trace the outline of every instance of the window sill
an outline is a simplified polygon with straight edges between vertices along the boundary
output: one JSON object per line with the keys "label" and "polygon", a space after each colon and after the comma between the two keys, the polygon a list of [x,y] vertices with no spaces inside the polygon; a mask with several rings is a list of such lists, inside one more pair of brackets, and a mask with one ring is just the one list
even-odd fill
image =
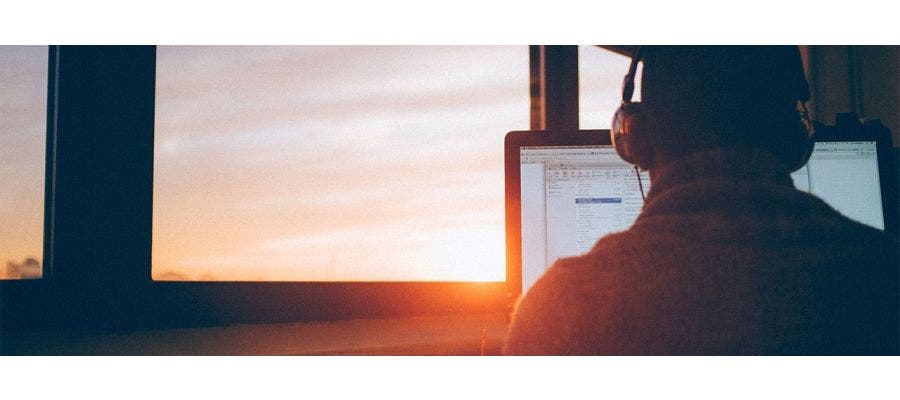
{"label": "window sill", "polygon": [[507,326],[505,314],[482,315],[420,317],[397,319],[378,319],[250,325],[237,325],[222,327],[146,331],[123,334],[88,335],[84,334],[18,334],[4,335],[0,353],[30,355],[478,355],[482,353],[482,332],[484,332],[484,355],[499,355],[505,339]]}

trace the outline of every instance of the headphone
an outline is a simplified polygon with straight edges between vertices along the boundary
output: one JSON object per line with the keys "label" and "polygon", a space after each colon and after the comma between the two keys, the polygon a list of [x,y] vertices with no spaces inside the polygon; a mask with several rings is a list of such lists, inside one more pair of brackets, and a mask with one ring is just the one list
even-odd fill
{"label": "headphone", "polygon": [[[643,56],[643,47],[638,47],[635,51],[628,72],[623,79],[622,102],[613,115],[610,133],[611,142],[619,155],[623,160],[645,170],[655,167],[655,158],[650,139],[650,135],[645,131],[649,130],[645,107],[641,103],[632,101],[635,84],[635,78],[637,67]],[[803,167],[813,152],[815,131],[805,104],[810,98],[809,87],[801,67],[798,72],[797,95],[797,100],[800,105],[798,127],[795,134],[791,134],[789,148],[785,149],[783,155],[779,156],[782,162],[793,172]]]}

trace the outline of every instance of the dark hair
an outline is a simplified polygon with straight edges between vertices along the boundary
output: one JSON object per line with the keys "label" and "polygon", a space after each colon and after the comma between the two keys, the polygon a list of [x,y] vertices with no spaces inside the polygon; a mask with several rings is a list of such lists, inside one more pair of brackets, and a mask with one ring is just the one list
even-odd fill
{"label": "dark hair", "polygon": [[648,119],[651,140],[657,160],[663,163],[677,159],[701,149],[739,145],[767,149],[776,154],[784,150],[788,140],[795,137],[800,123],[797,111],[797,102],[801,90],[807,90],[798,48],[793,46],[654,46],[644,48],[641,97]]}

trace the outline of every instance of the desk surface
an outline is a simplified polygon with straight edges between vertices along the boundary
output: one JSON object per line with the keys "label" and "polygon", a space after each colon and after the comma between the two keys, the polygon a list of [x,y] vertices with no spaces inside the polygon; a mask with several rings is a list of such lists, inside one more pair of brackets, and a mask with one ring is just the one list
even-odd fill
{"label": "desk surface", "polygon": [[506,317],[502,314],[473,315],[311,322],[252,325],[238,325],[222,327],[146,331],[123,334],[23,334],[3,335],[0,353],[32,355],[480,355],[484,346],[484,354],[499,355],[503,345],[507,328]]}

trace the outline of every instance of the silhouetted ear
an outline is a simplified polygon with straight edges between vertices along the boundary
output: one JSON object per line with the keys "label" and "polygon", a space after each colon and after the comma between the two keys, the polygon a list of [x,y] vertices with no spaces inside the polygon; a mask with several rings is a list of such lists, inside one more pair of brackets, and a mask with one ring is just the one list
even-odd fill
{"label": "silhouetted ear", "polygon": [[808,161],[812,154],[815,143],[815,127],[805,113],[805,106],[804,111],[797,117],[796,129],[790,130],[787,134],[789,139],[785,151],[784,161],[790,172],[796,171],[803,167]]}

